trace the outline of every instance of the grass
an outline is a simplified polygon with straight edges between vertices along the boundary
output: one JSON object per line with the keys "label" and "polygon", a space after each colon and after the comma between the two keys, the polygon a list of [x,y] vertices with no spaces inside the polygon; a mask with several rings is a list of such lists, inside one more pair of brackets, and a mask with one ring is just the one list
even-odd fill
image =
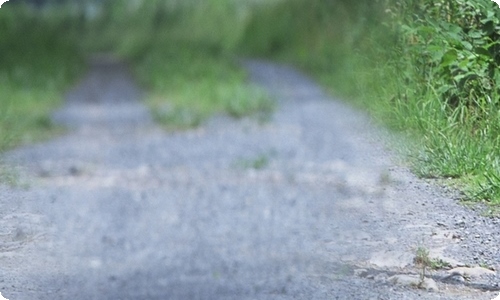
{"label": "grass", "polygon": [[429,250],[423,246],[419,246],[416,250],[415,256],[414,258],[414,262],[417,268],[419,268],[419,283],[417,287],[422,288],[425,283],[426,278],[430,270],[451,269],[451,265],[447,262],[439,258],[431,258],[429,255]]}
{"label": "grass", "polygon": [[226,114],[236,118],[255,116],[262,120],[268,117],[274,109],[274,104],[265,92],[250,83],[245,72],[239,65],[234,55],[231,51],[243,30],[245,22],[244,12],[238,12],[237,1],[200,2],[195,1],[171,2],[144,2],[134,9],[128,9],[130,3],[126,1],[116,1],[108,7],[108,12],[103,14],[103,19],[97,21],[89,26],[94,32],[87,43],[87,48],[100,51],[111,51],[127,60],[131,61],[136,77],[148,92],[147,102],[155,119],[167,129],[187,129],[199,126],[212,116],[219,114]]}
{"label": "grass", "polygon": [[429,250],[426,248],[421,246],[417,248],[415,257],[414,258],[414,262],[416,266],[420,268],[420,274],[419,272],[420,280],[419,286],[421,286],[424,282],[427,274],[428,268],[431,268],[432,262],[431,258],[429,256]]}
{"label": "grass", "polygon": [[[500,98],[498,90],[493,88],[499,76],[490,77],[496,67],[495,57],[490,57],[498,42],[494,36],[484,36],[488,32],[488,24],[496,22],[495,15],[490,13],[488,1],[463,1],[456,7],[446,1],[357,1],[291,0],[265,7],[263,12],[256,11],[252,16],[240,48],[245,53],[271,57],[297,65],[313,76],[333,94],[370,113],[374,118],[410,141],[408,159],[415,173],[425,178],[454,178],[454,186],[459,186],[468,199],[496,205],[500,204],[500,116],[498,109]],[[448,23],[442,21],[442,14],[447,14]],[[463,22],[466,18],[480,22]],[[447,7],[455,7],[454,11],[446,11]],[[421,14],[425,10],[430,14]]]}
{"label": "grass", "polygon": [[468,199],[500,205],[500,97],[498,63],[498,38],[491,24],[498,24],[498,17],[491,13],[491,2],[486,0],[464,0],[456,5],[448,0],[397,1],[393,0],[360,1],[294,0],[259,1],[228,0],[208,1],[184,0],[136,2],[117,0],[106,2],[101,15],[94,19],[76,18],[73,12],[35,14],[27,8],[6,6],[0,10],[0,22],[7,25],[0,34],[0,88],[5,96],[0,101],[0,148],[25,142],[55,132],[48,115],[60,102],[62,92],[82,69],[81,50],[111,52],[131,62],[138,79],[149,92],[147,101],[157,121],[170,129],[183,129],[198,126],[213,115],[226,114],[239,118],[250,115],[264,117],[272,114],[273,104],[267,95],[250,83],[234,57],[242,56],[265,56],[295,64],[310,73],[332,93],[369,112],[381,123],[411,140],[409,158],[415,173],[426,178],[453,178]]}
{"label": "grass", "polygon": [[[49,117],[52,111],[60,102],[61,94],[56,90],[49,91],[45,90],[32,89],[20,90],[16,89],[12,90],[8,84],[4,86],[0,85],[0,89],[4,92],[5,97],[1,104],[4,109],[0,118],[0,137],[1,135],[0,145],[1,151],[15,146],[43,140],[61,132],[62,129],[54,125]],[[15,105],[10,101],[16,101]]]}
{"label": "grass", "polygon": [[241,69],[233,59],[222,54],[213,54],[188,45],[181,47],[173,47],[168,44],[156,45],[139,59],[135,61],[135,68],[137,77],[150,91],[147,101],[150,106],[156,120],[169,129],[184,129],[198,126],[211,116],[224,113],[236,118],[247,116],[256,116],[260,118],[264,118],[272,113],[274,104],[264,91],[248,82],[246,73]]}
{"label": "grass", "polygon": [[236,161],[235,166],[240,167],[244,169],[249,169],[260,170],[266,168],[270,163],[272,156],[274,156],[274,151],[271,151],[267,153],[262,153],[254,157],[250,158],[240,159]]}
{"label": "grass", "polygon": [[224,113],[237,118],[251,115],[263,120],[273,112],[274,104],[262,90],[249,83],[247,76],[228,49],[234,46],[245,22],[239,22],[239,15],[234,15],[235,24],[227,25],[221,34],[219,18],[223,15],[227,18],[235,7],[226,0],[214,5],[210,4],[194,5],[188,1],[166,3],[159,1],[146,1],[135,9],[130,7],[130,1],[105,2],[101,16],[87,20],[81,12],[70,6],[56,6],[41,12],[27,6],[5,4],[0,11],[0,23],[7,26],[0,28],[0,88],[2,95],[0,102],[0,151],[19,145],[45,139],[59,133],[62,129],[52,124],[50,114],[61,102],[65,90],[84,69],[84,55],[96,52],[110,52],[130,62],[139,81],[149,91],[147,101],[156,120],[169,129],[184,129],[198,126],[213,115]]}
{"label": "grass", "polygon": [[56,11],[48,12],[43,17],[28,7],[22,6],[12,6],[7,3],[0,10],[0,23],[6,25],[0,28],[0,89],[2,95],[0,99],[0,150],[5,150],[18,145],[41,140],[54,135],[62,130],[52,124],[50,117],[51,112],[60,104],[65,90],[81,72],[84,68],[84,62],[77,49],[75,41],[76,36],[65,27],[66,13]]}

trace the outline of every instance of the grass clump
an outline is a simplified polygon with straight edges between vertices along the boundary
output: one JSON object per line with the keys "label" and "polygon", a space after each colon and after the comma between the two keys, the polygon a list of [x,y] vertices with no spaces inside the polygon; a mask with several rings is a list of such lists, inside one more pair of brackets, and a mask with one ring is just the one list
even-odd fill
{"label": "grass clump", "polygon": [[266,153],[262,153],[254,157],[238,159],[235,165],[244,169],[248,169],[261,170],[267,167],[268,167],[271,162],[272,156],[274,156],[274,151],[271,151]]}
{"label": "grass clump", "polygon": [[154,47],[135,62],[137,77],[151,90],[148,100],[154,115],[158,121],[170,128],[189,128],[198,126],[211,116],[215,114],[225,113],[231,116],[238,118],[250,115],[267,115],[273,110],[273,104],[265,93],[255,86],[248,83],[246,74],[239,68],[235,62],[221,54],[212,54],[193,48],[188,45],[181,48],[172,47],[167,44],[163,44]]}

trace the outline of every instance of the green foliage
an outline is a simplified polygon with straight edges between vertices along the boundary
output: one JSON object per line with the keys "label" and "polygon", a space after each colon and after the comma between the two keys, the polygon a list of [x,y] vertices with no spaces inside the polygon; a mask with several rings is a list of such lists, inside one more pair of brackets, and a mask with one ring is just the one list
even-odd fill
{"label": "green foliage", "polygon": [[62,94],[68,85],[82,71],[83,59],[77,50],[75,41],[76,35],[72,28],[68,27],[69,21],[67,12],[55,11],[48,11],[43,15],[25,6],[12,6],[7,3],[0,10],[0,118],[0,150],[22,143],[36,140],[51,135],[57,130],[50,122],[50,112],[61,102]]}
{"label": "green foliage", "polygon": [[0,149],[52,135],[58,131],[50,121],[50,113],[60,102],[62,94],[69,83],[82,71],[83,53],[110,52],[131,62],[138,78],[150,92],[148,98],[155,118],[170,128],[186,128],[198,125],[211,115],[224,112],[235,117],[250,115],[265,116],[272,111],[273,105],[269,98],[261,91],[247,82],[245,73],[239,68],[229,51],[234,48],[243,32],[247,4],[241,6],[239,1],[156,0],[146,1],[106,1],[70,2],[65,5],[55,5],[39,10],[20,5],[4,5],[0,12],[0,87],[2,94],[0,101]]}
{"label": "green foliage", "polygon": [[173,128],[188,128],[200,125],[205,119],[214,114],[225,113],[238,118],[248,115],[259,115],[271,113],[273,105],[264,92],[247,82],[245,73],[233,62],[224,56],[207,52],[199,49],[194,49],[188,45],[180,48],[178,43],[174,48],[168,44],[154,46],[136,62],[137,75],[151,91],[149,99],[155,118],[168,127]]}
{"label": "green foliage", "polygon": [[265,168],[270,164],[271,160],[275,155],[275,150],[270,151],[263,153],[261,153],[253,157],[247,158],[238,159],[235,163],[234,165],[239,168],[248,169],[260,170]]}
{"label": "green foliage", "polygon": [[414,13],[405,15],[402,20],[401,33],[401,47],[413,63],[414,73],[405,80],[413,82],[405,85],[417,91],[414,97],[421,97],[425,103],[436,103],[433,114],[439,110],[438,116],[420,118],[426,121],[420,129],[424,137],[424,147],[420,157],[422,162],[418,165],[423,176],[467,177],[471,176],[475,178],[466,189],[476,192],[467,194],[472,198],[489,200],[495,203],[499,198],[500,187],[498,162],[500,137],[499,92],[500,75],[498,69],[500,61],[499,46],[500,13],[495,3],[485,0],[453,1],[443,0],[441,1],[408,1]]}
{"label": "green foliage", "polygon": [[482,118],[482,113],[489,113],[484,109],[485,101],[489,101],[499,93],[495,83],[499,78],[498,65],[500,58],[498,53],[499,45],[497,29],[499,21],[495,2],[484,0],[473,1],[420,1],[416,10],[427,13],[424,15],[414,14],[406,21],[407,25],[402,26],[405,45],[415,61],[415,65],[420,67],[420,75],[424,81],[432,84],[441,100],[447,104],[451,110],[461,107],[460,113],[450,111],[462,123],[472,121],[471,118]]}
{"label": "green foliage", "polygon": [[262,12],[255,11],[250,20],[241,48],[253,53],[275,57],[298,64],[313,74],[334,93],[371,112],[373,116],[393,129],[403,132],[415,141],[411,155],[415,171],[423,177],[468,178],[463,188],[470,198],[487,200],[493,203],[500,201],[500,170],[498,160],[500,156],[499,70],[500,56],[500,12],[496,4],[488,0],[392,0],[362,1],[290,0],[262,7]]}
{"label": "green foliage", "polygon": [[229,52],[235,45],[244,29],[246,5],[242,6],[235,1],[146,1],[135,7],[128,1],[117,1],[109,2],[100,18],[90,28],[101,30],[99,34],[91,29],[91,38],[87,44],[88,49],[113,51],[124,58],[131,60],[136,76],[149,91],[148,102],[152,108],[155,119],[169,128],[180,129],[195,127],[214,114],[225,113],[237,118],[249,115],[266,116],[273,110],[273,104],[264,92],[247,82],[246,75]]}
{"label": "green foliage", "polygon": [[90,52],[113,52],[131,62],[138,78],[149,91],[148,101],[156,118],[169,127],[184,128],[198,125],[212,114],[225,113],[238,117],[250,114],[269,114],[273,105],[263,93],[248,83],[244,72],[239,67],[233,55],[268,56],[297,64],[314,75],[332,92],[371,112],[375,118],[414,141],[411,157],[415,170],[420,176],[457,178],[470,198],[500,203],[500,115],[499,111],[500,79],[500,13],[495,3],[488,0],[336,0],[262,0],[258,1],[228,0],[172,0],[130,1],[107,1],[92,20],[79,13],[49,9],[42,15],[24,7],[12,8],[6,4],[0,11],[0,88],[4,97],[0,99],[0,140],[8,140],[7,136],[23,139],[16,134],[21,120],[28,120],[31,135],[40,135],[34,129],[52,128],[47,114],[58,103],[62,90],[81,69],[80,49]]}

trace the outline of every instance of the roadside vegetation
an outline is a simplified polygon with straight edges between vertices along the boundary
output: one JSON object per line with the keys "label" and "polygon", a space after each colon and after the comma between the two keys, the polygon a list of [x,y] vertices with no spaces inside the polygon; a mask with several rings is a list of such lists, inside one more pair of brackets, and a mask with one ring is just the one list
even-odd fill
{"label": "roadside vegetation", "polygon": [[7,3],[0,10],[0,88],[6,97],[0,97],[0,146],[5,147],[5,141],[14,139],[17,143],[44,135],[51,126],[48,114],[59,102],[64,89],[83,70],[82,56],[96,52],[111,52],[129,62],[138,80],[149,92],[147,99],[157,120],[169,128],[188,128],[199,125],[212,115],[225,113],[236,117],[249,115],[266,116],[272,112],[273,103],[264,93],[250,83],[237,62],[242,57],[264,57],[295,64],[313,75],[332,93],[370,112],[374,118],[410,140],[408,155],[414,171],[422,177],[447,179],[464,191],[468,199],[479,200],[494,204],[500,204],[500,113],[499,104],[500,68],[500,8],[491,0],[359,0],[280,0],[268,1],[220,0],[216,1],[176,0],[125,1],[102,1],[103,6],[73,6],[73,9],[46,11],[42,14]]}
{"label": "roadside vegetation", "polygon": [[297,64],[315,76],[333,93],[369,111],[376,119],[412,140],[409,153],[414,171],[422,177],[454,179],[450,181],[463,190],[469,199],[486,201],[493,204],[500,204],[500,100],[499,96],[500,78],[500,44],[500,10],[494,2],[487,0],[387,0],[363,1],[291,0],[264,7],[254,12],[245,35],[244,49],[250,54],[268,56]]}
{"label": "roadside vegetation", "polygon": [[84,68],[83,59],[76,47],[76,37],[74,29],[69,27],[71,16],[64,12],[48,12],[42,15],[23,5],[10,5],[6,2],[0,10],[0,151],[13,146],[42,139],[52,135],[60,130],[51,123],[50,113],[62,101],[62,94]]}

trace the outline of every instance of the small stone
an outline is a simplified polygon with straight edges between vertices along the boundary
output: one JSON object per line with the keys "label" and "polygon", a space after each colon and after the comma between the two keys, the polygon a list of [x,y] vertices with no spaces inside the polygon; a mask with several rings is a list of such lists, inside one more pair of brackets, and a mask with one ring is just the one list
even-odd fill
{"label": "small stone", "polygon": [[389,276],[385,273],[380,273],[376,275],[373,279],[377,282],[385,282],[387,281]]}
{"label": "small stone", "polygon": [[467,280],[464,277],[459,274],[450,274],[450,275],[444,278],[443,280],[450,281],[452,281],[456,283],[463,283]]}
{"label": "small stone", "polygon": [[448,273],[451,276],[459,275],[466,278],[475,278],[487,275],[492,276],[496,275],[496,272],[493,271],[486,268],[475,266],[477,267],[459,267],[449,270]]}
{"label": "small stone", "polygon": [[354,275],[360,277],[366,277],[368,273],[369,272],[365,269],[355,269],[354,271]]}
{"label": "small stone", "polygon": [[83,168],[80,167],[75,165],[72,165],[68,170],[70,175],[73,176],[78,176],[83,174]]}

